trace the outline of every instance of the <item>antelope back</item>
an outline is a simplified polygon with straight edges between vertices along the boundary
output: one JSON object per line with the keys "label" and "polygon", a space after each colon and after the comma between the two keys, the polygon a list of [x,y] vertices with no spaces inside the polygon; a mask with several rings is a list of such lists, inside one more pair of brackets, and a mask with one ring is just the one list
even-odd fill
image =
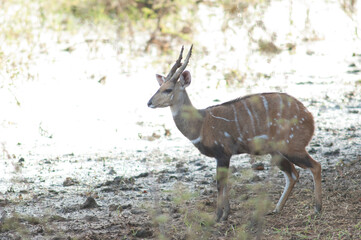
{"label": "antelope back", "polygon": [[205,144],[214,145],[220,145],[225,148],[226,152],[230,155],[243,152],[248,152],[254,154],[263,154],[275,152],[281,152],[286,154],[289,152],[303,152],[312,137],[314,130],[314,124],[312,115],[298,100],[284,93],[262,93],[248,96],[206,109],[208,114],[203,126],[203,139],[205,139]]}

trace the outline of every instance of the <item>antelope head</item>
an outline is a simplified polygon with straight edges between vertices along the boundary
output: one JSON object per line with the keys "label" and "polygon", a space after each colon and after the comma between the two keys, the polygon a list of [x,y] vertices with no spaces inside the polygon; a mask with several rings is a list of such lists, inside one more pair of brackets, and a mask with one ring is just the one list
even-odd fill
{"label": "antelope head", "polygon": [[191,81],[191,77],[189,71],[184,71],[188,63],[191,56],[192,50],[193,45],[192,44],[184,62],[185,63],[181,63],[184,48],[183,45],[180,54],[177,60],[166,77],[162,76],[163,75],[156,74],[156,78],[160,86],[157,92],[151,98],[148,103],[148,107],[153,108],[161,108],[165,107],[172,106],[176,103],[178,103],[182,96],[185,89],[189,85]]}

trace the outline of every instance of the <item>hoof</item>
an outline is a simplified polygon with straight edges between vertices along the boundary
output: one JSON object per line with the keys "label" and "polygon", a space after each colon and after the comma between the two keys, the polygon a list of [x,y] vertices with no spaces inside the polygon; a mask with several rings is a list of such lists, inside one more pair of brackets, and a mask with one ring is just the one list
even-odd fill
{"label": "hoof", "polygon": [[275,215],[279,213],[280,212],[276,209],[275,209],[272,211],[265,214],[268,215]]}
{"label": "hoof", "polygon": [[228,220],[229,212],[227,211],[223,211],[223,210],[221,211],[217,211],[216,216],[216,222],[219,222]]}
{"label": "hoof", "polygon": [[221,219],[221,221],[227,221],[228,219],[228,215],[224,215]]}
{"label": "hoof", "polygon": [[322,208],[323,207],[319,206],[316,205],[314,209],[315,213],[317,214],[321,214],[322,210]]}
{"label": "hoof", "polygon": [[219,210],[217,210],[216,215],[216,222],[220,222],[222,218],[223,214],[223,210],[221,209]]}

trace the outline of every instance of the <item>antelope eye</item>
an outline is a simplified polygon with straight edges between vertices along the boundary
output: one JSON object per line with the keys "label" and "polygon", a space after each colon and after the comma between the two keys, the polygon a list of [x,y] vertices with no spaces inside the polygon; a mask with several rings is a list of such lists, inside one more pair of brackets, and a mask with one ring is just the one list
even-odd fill
{"label": "antelope eye", "polygon": [[163,91],[163,93],[167,93],[168,94],[172,92],[172,89],[167,89]]}

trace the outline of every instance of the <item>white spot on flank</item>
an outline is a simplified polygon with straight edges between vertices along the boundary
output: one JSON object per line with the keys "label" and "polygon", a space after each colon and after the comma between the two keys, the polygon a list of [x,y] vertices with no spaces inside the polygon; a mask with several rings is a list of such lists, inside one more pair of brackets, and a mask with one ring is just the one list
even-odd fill
{"label": "white spot on flank", "polygon": [[224,136],[229,138],[230,137],[232,136],[227,132],[224,132]]}
{"label": "white spot on flank", "polygon": [[294,115],[294,118],[297,119],[299,117],[296,115]]}
{"label": "white spot on flank", "polygon": [[236,139],[241,142],[243,142],[243,138],[239,137]]}
{"label": "white spot on flank", "polygon": [[221,117],[213,115],[214,114],[210,111],[209,110],[210,115],[215,118],[223,120],[228,122],[232,122],[234,120],[231,120]]}
{"label": "white spot on flank", "polygon": [[[292,126],[291,129],[292,132],[294,130]],[[293,134],[292,133],[292,135],[293,135]]]}
{"label": "white spot on flank", "polygon": [[290,137],[291,140],[294,136],[293,134],[290,134],[289,138]]}
{"label": "white spot on flank", "polygon": [[287,139],[286,141],[288,145],[289,141],[289,140]]}
{"label": "white spot on flank", "polygon": [[300,119],[303,121],[306,119],[302,118]]}
{"label": "white spot on flank", "polygon": [[256,134],[255,131],[254,120],[252,115],[248,107],[247,106],[246,102],[244,101],[243,100],[243,104],[249,115],[253,131],[254,135]]}
{"label": "white spot on flank", "polygon": [[255,136],[254,139],[258,139],[257,138],[261,139],[265,139],[266,140],[270,138],[266,135],[257,135],[259,136]]}
{"label": "white spot on flank", "polygon": [[270,138],[266,135],[259,135],[257,136],[256,136],[252,138],[247,138],[248,141],[260,139],[268,140]]}
{"label": "white spot on flank", "polygon": [[218,145],[218,142],[216,141],[214,141],[215,145]]}
{"label": "white spot on flank", "polygon": [[202,139],[202,138],[200,135],[198,138],[191,140],[190,141],[194,144],[195,144],[199,143]]}

